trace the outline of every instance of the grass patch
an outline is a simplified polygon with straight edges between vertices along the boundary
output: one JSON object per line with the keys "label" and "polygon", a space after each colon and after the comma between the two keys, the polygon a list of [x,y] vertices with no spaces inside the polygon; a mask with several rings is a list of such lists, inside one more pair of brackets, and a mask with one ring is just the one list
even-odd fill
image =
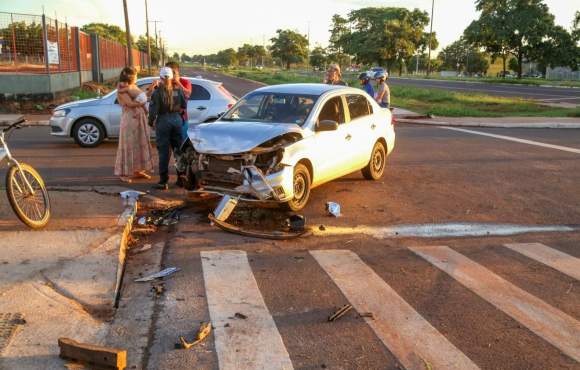
{"label": "grass patch", "polygon": [[[513,116],[536,117],[580,117],[580,108],[559,108],[540,105],[536,101],[517,98],[498,97],[485,94],[452,92],[440,89],[411,87],[412,86],[391,86],[391,97],[393,106],[410,110],[418,113],[452,117],[496,117]],[[265,83],[269,85],[292,83],[321,83],[324,73],[304,71],[264,70],[234,69],[220,70],[231,75]],[[351,76],[345,80],[351,86],[358,86],[358,80]]]}

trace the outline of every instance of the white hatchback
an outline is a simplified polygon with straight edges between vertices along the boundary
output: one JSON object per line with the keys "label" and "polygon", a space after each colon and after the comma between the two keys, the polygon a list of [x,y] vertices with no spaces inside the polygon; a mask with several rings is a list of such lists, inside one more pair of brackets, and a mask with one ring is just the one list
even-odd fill
{"label": "white hatchback", "polygon": [[193,126],[189,129],[189,142],[185,142],[184,153],[178,164],[187,174],[185,185],[188,189],[234,196],[249,201],[272,202],[280,203],[295,211],[302,209],[307,203],[312,188],[361,169],[365,179],[378,180],[384,175],[387,157],[393,150],[395,143],[395,133],[390,110],[381,107],[363,91],[353,88],[320,84],[289,84],[260,88],[241,98],[235,106],[215,122]]}
{"label": "white hatchback", "polygon": [[[106,138],[114,138],[118,137],[122,110],[117,101],[117,91],[115,90],[101,98],[83,100],[60,105],[54,111],[50,121],[51,135],[65,137],[71,137],[82,147],[96,147]],[[196,124],[214,120],[234,105],[236,101],[235,97],[224,88],[222,83],[198,78],[188,78],[192,85],[192,93],[188,102],[188,112],[189,124]],[[137,80],[137,86],[144,92],[156,78],[150,77]]]}

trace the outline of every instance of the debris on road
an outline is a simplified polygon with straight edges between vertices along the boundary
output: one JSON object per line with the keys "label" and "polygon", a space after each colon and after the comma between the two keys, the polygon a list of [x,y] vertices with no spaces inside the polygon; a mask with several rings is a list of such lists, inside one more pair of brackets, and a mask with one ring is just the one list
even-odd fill
{"label": "debris on road", "polygon": [[250,230],[246,230],[234,225],[219,220],[215,218],[213,214],[209,214],[208,217],[212,223],[221,229],[225,231],[244,236],[266,239],[279,240],[285,240],[294,239],[303,236],[307,233],[307,230],[297,231],[299,232],[287,231],[273,231],[269,232],[265,231]]}
{"label": "debris on road", "polygon": [[234,316],[236,318],[240,319],[244,319],[244,320],[248,318],[248,316],[238,312],[236,312]]}
{"label": "debris on road", "polygon": [[3,350],[8,346],[11,340],[14,336],[17,330],[19,325],[23,325],[26,324],[26,321],[21,313],[0,313],[0,356]]}
{"label": "debris on road", "polygon": [[90,364],[100,368],[115,369],[121,370],[126,368],[127,364],[127,351],[120,349],[89,344],[80,343],[68,338],[59,338],[58,343],[60,350],[59,357]]}
{"label": "debris on road", "polygon": [[364,312],[366,313],[362,313],[358,315],[362,318],[369,318],[373,320],[375,319],[375,317],[373,313],[371,312]]}
{"label": "debris on road", "polygon": [[189,349],[204,340],[211,332],[211,324],[209,323],[202,323],[196,337],[195,341],[191,343],[188,343],[183,336],[178,337],[181,344],[184,349]]}
{"label": "debris on road", "polygon": [[234,198],[228,195],[224,195],[216,208],[213,213],[215,218],[220,221],[226,221],[229,217],[237,205],[240,198]]}
{"label": "debris on road", "polygon": [[323,225],[320,225],[319,228],[320,231],[325,231],[326,229],[327,228]]}
{"label": "debris on road", "polygon": [[337,320],[343,316],[353,308],[350,304],[345,304],[347,305],[343,306],[336,311],[330,316],[328,317],[328,321],[331,322],[333,322]]}
{"label": "debris on road", "polygon": [[289,230],[297,232],[299,231],[303,231],[305,227],[305,220],[304,216],[300,215],[292,215],[286,220],[287,226]]}
{"label": "debris on road", "polygon": [[138,253],[146,251],[152,248],[152,244],[148,244],[150,243],[144,245],[144,246],[137,250],[135,251]]}
{"label": "debris on road", "polygon": [[156,279],[165,277],[170,275],[176,272],[180,271],[180,268],[175,267],[171,267],[165,269],[161,271],[142,278],[136,279],[133,281],[138,282],[145,282],[152,281]]}
{"label": "debris on road", "polygon": [[173,225],[178,223],[180,219],[180,215],[183,207],[179,207],[163,210],[154,210],[149,213],[149,215],[140,217],[137,222],[140,226],[154,225],[152,226],[166,226]]}
{"label": "debris on road", "polygon": [[327,202],[326,205],[326,210],[330,216],[339,217],[341,216],[341,208],[339,204],[334,202]]}

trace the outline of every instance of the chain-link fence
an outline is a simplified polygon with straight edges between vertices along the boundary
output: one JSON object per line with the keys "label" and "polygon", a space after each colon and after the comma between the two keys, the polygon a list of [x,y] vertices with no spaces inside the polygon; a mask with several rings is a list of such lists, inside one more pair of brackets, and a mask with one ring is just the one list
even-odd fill
{"label": "chain-link fence", "polygon": [[[120,43],[97,36],[99,57],[95,58],[91,36],[67,24],[43,15],[36,15],[9,13],[0,12],[0,72],[20,72],[41,74],[86,71],[92,70],[94,61],[100,61],[99,69],[116,69],[124,67],[127,63],[127,48]],[[146,54],[133,48],[132,53],[134,65],[139,68],[146,59]]]}

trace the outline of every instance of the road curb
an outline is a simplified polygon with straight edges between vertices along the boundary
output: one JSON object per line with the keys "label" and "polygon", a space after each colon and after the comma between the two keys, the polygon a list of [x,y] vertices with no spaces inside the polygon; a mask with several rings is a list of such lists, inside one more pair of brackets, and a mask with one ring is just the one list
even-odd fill
{"label": "road curb", "polygon": [[126,200],[125,209],[118,219],[118,224],[116,232],[120,232],[121,236],[119,244],[118,261],[116,276],[116,280],[113,299],[113,307],[117,307],[123,280],[123,277],[125,269],[129,238],[131,233],[134,219],[137,213],[138,207],[138,202],[136,198],[130,198]]}
{"label": "road curb", "polygon": [[437,79],[433,78],[420,78],[406,77],[392,76],[391,79],[410,80],[419,80],[430,81],[449,82],[468,83],[481,84],[505,86],[517,86],[538,87],[551,88],[574,89],[580,89],[580,87],[572,86],[561,86],[545,84],[537,85],[533,84],[517,83],[507,83],[487,81],[474,81],[446,79],[442,78]]}
{"label": "road curb", "polygon": [[496,123],[474,122],[450,122],[419,119],[396,118],[397,123],[422,125],[437,126],[462,127],[500,128],[517,128],[540,129],[544,129],[548,128],[553,129],[580,129],[580,123],[568,123],[546,122],[513,123],[502,123],[498,122]]}

